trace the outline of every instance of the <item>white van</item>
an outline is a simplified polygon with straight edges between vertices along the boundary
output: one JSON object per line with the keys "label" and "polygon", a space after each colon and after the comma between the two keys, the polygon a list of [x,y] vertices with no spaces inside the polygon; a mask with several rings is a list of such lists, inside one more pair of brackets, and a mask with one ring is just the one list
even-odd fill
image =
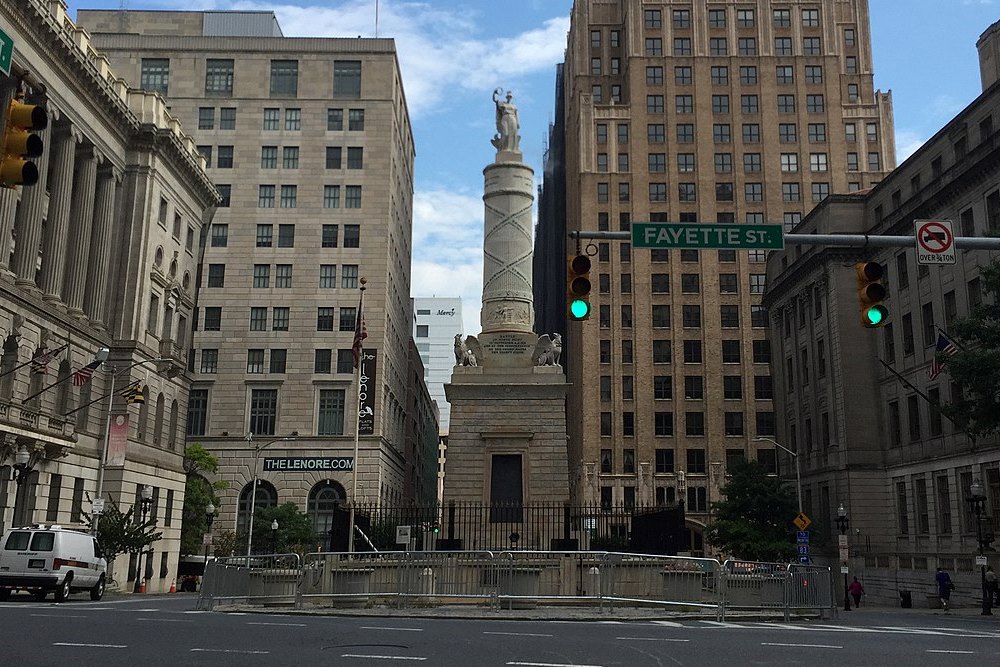
{"label": "white van", "polygon": [[105,590],[107,563],[95,538],[87,533],[66,529],[56,525],[8,529],[0,543],[0,601],[6,601],[14,590],[32,591],[37,600],[43,600],[50,591],[54,591],[56,601],[63,601],[74,591],[89,591],[92,600],[101,600]]}

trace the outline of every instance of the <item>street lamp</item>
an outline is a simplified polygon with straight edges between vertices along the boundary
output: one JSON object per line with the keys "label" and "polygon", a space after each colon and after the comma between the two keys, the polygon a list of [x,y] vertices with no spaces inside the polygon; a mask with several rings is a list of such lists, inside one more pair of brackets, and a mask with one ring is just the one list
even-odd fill
{"label": "street lamp", "polygon": [[983,526],[985,511],[986,496],[981,481],[977,478],[971,483],[969,501],[973,507],[973,511],[976,517],[977,539],[979,547],[979,559],[981,567],[982,607],[981,615],[992,615],[992,590],[988,590],[986,580],[986,566],[985,551],[992,541],[992,536],[984,533]]}
{"label": "street lamp", "polygon": [[277,553],[277,533],[279,525],[276,519],[271,521],[272,543],[272,553]]}
{"label": "street lamp", "polygon": [[[837,510],[837,517],[836,522],[841,535],[840,543],[846,546],[847,539],[846,536],[849,526],[849,521],[846,510],[842,502],[840,503]],[[846,567],[843,568],[844,582],[844,599],[843,608],[846,612],[851,610],[848,587],[848,573]],[[842,564],[846,566],[846,562]]]}
{"label": "street lamp", "polygon": [[14,478],[16,489],[14,515],[15,527],[22,523],[32,523],[29,521],[25,522],[20,513],[24,510],[21,506],[22,494],[22,486],[31,472],[34,464],[32,460],[32,455],[28,450],[26,446],[22,444],[15,454],[13,467],[14,469]]}
{"label": "street lamp", "polygon": [[[144,485],[140,492],[140,511],[141,515],[140,524],[140,531],[146,522],[146,517],[152,505],[153,488],[149,485]],[[136,567],[136,575],[134,585],[133,593],[137,593],[144,592],[143,575],[142,567],[143,547],[139,550]]]}
{"label": "street lamp", "polygon": [[217,513],[217,508],[210,502],[206,507],[205,512],[207,527],[206,532],[203,538],[204,546],[204,565],[207,569],[207,565],[209,546],[211,542],[211,536],[212,526]]}
{"label": "street lamp", "polygon": [[798,509],[799,513],[803,512],[802,495],[802,490],[799,458],[797,452],[793,451],[782,445],[773,439],[768,437],[758,435],[753,438],[754,441],[759,442],[763,441],[768,442],[792,456],[795,464],[797,497]]}
{"label": "street lamp", "polygon": [[271,445],[277,442],[288,441],[295,441],[297,437],[289,436],[274,439],[261,445],[253,445],[253,432],[247,434],[246,439],[249,445],[253,446],[254,450],[253,475],[253,485],[251,491],[251,499],[249,523],[247,542],[247,557],[249,558],[251,554],[257,491],[259,482],[258,473],[258,464],[260,452]]}

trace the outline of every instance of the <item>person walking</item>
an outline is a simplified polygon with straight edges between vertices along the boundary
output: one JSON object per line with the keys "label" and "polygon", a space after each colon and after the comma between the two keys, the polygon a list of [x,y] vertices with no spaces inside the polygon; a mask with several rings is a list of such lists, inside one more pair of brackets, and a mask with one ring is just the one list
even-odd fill
{"label": "person walking", "polygon": [[985,574],[985,579],[986,585],[985,594],[987,598],[993,598],[999,606],[1000,604],[1000,591],[998,591],[998,578],[996,574],[993,570],[992,566],[987,566]]}
{"label": "person walking", "polygon": [[853,598],[855,607],[860,607],[862,595],[864,594],[864,590],[863,585],[859,582],[857,577],[854,577],[852,583],[848,586],[848,591]]}
{"label": "person walking", "polygon": [[935,576],[935,578],[938,588],[939,597],[945,612],[949,611],[949,602],[951,590],[954,590],[954,585],[949,575],[946,571],[939,567]]}

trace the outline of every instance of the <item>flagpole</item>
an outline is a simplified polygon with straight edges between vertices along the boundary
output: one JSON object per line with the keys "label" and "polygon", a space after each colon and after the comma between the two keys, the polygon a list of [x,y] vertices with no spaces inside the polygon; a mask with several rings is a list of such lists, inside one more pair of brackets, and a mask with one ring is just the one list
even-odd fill
{"label": "flagpole", "polygon": [[[363,339],[355,343],[361,346],[355,377],[356,383],[356,413],[352,471],[352,485],[349,524],[349,534],[348,553],[354,553],[354,540],[357,498],[358,494],[358,480],[357,476],[361,409],[361,375],[363,367]],[[360,295],[355,337],[360,337],[360,333],[363,329],[363,302],[366,280],[365,278],[360,278]]]}
{"label": "flagpole", "polygon": [[375,38],[378,38],[379,30],[378,31],[379,21],[379,0],[375,0]]}
{"label": "flagpole", "polygon": [[[28,360],[28,361],[18,365],[11,369],[0,374],[0,379],[23,368],[31,364],[35,361],[34,356],[33,358]],[[52,354],[56,354],[64,349],[68,347],[68,343],[53,351]]]}
{"label": "flagpole", "polygon": [[[26,405],[28,402],[44,393],[50,389],[55,387],[73,378],[73,373],[72,373],[43,388],[37,392],[22,400]],[[69,346],[67,344],[51,353],[53,356]]]}

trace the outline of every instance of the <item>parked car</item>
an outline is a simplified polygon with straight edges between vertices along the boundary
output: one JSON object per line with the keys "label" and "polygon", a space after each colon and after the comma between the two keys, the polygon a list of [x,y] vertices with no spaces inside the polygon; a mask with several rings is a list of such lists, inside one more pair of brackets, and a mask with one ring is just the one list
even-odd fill
{"label": "parked car", "polygon": [[96,538],[87,533],[66,529],[56,525],[38,525],[29,527],[9,529],[4,535],[0,545],[0,601],[7,600],[12,592],[20,590],[32,592],[36,600],[43,600],[50,592],[54,592],[56,601],[65,601],[72,592],[89,591],[92,600],[100,600],[105,592],[107,564]]}

